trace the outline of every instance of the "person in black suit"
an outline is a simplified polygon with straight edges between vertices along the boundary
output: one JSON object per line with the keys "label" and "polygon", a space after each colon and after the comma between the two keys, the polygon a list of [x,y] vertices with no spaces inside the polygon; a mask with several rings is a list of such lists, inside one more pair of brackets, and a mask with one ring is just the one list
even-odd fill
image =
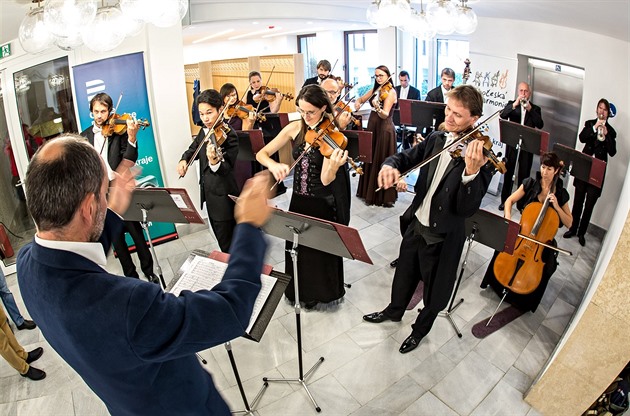
{"label": "person in black suit", "polygon": [[[106,125],[113,107],[112,97],[105,93],[99,93],[90,100],[90,110],[94,119],[93,126],[86,129],[80,135],[86,137],[88,141],[99,153],[105,162],[107,168],[110,181],[114,179],[114,172],[124,160],[133,165],[138,158],[137,139],[138,124],[128,119],[126,133],[119,134],[113,133],[107,137],[103,136],[102,129]],[[130,277],[139,278],[125,239],[125,232],[129,233],[135,244],[143,273],[148,280],[155,283],[160,283],[153,270],[153,260],[145,239],[141,225],[138,221],[124,221],[123,232],[114,239],[112,243],[123,269],[123,275]]]}
{"label": "person in black suit", "polygon": [[[420,100],[420,91],[414,87],[409,84],[410,80],[409,73],[404,70],[399,73],[399,79],[400,85],[395,87],[398,99]],[[398,102],[395,107],[398,108]]]}
{"label": "person in black suit", "polygon": [[[465,240],[465,219],[473,215],[478,209],[490,183],[492,169],[487,164],[488,160],[483,154],[483,141],[474,140],[467,145],[464,157],[453,159],[446,150],[440,156],[421,168],[414,190],[416,191],[411,210],[413,214],[410,225],[406,228],[400,248],[398,266],[394,275],[390,303],[384,310],[363,316],[366,322],[379,323],[389,320],[396,322],[400,321],[420,281],[424,282],[423,293],[424,307],[412,327],[412,334],[402,343],[399,352],[406,353],[416,348],[423,337],[427,335],[440,311],[446,308],[455,283],[458,265]],[[378,176],[378,184],[386,190],[398,182],[402,172],[406,171],[435,153],[451,145],[460,133],[473,126],[482,114],[483,98],[479,90],[470,85],[462,85],[449,92],[446,110],[445,131],[433,131],[426,139],[412,148],[391,156],[384,161]]]}
{"label": "person in black suit", "polygon": [[[616,132],[612,126],[608,123],[608,119],[611,115],[610,103],[603,98],[598,101],[596,119],[586,121],[584,127],[578,136],[580,141],[585,144],[582,152],[586,154],[607,162],[608,156],[613,157],[617,153],[616,144]],[[574,179],[575,194],[573,206],[574,220],[572,226],[562,237],[569,238],[577,234],[580,245],[585,246],[585,234],[587,230],[594,207],[597,200],[601,195],[603,184],[602,187],[597,187],[575,178]]]}
{"label": "person in black suit", "polygon": [[440,85],[428,92],[425,101],[432,102],[436,102],[445,103],[446,93],[452,89],[455,78],[455,73],[453,69],[449,68],[444,68],[441,73],[441,85]]}
{"label": "person in black suit", "polygon": [[310,78],[306,79],[303,84],[302,88],[307,85],[319,84],[328,77],[332,69],[331,64],[328,60],[320,60],[317,65],[317,76]]}
{"label": "person in black suit", "polygon": [[[524,82],[520,82],[517,89],[518,95],[515,100],[510,100],[500,114],[501,118],[530,127],[542,129],[544,125],[540,107],[531,103],[530,99],[531,95],[531,90],[529,85]],[[516,160],[517,150],[510,146],[506,146],[506,167],[507,171],[504,175],[503,185],[501,193],[501,202],[499,206],[499,210],[503,210],[506,199],[512,194],[513,179],[512,179],[516,165]],[[533,162],[533,154],[521,150],[519,157],[519,166],[517,178],[517,183],[519,187],[525,179],[530,177],[531,169]]]}
{"label": "person in black suit", "polygon": [[[223,106],[223,100],[218,91],[209,89],[202,92],[197,99],[200,116],[203,122],[204,126],[186,151],[182,155],[176,170],[181,177],[187,173],[187,166],[198,146],[203,145],[195,158],[199,161],[200,174],[201,204],[205,202],[210,224],[221,250],[225,253],[229,251],[236,222],[234,218],[234,203],[229,195],[237,196],[239,192],[234,171],[234,167],[238,153],[238,135],[229,125],[226,130],[214,129],[221,130],[221,134],[213,133],[218,146],[214,146],[211,142],[202,144],[210,128],[214,126]],[[223,137],[222,144],[220,137]],[[221,126],[221,122],[216,124]]]}

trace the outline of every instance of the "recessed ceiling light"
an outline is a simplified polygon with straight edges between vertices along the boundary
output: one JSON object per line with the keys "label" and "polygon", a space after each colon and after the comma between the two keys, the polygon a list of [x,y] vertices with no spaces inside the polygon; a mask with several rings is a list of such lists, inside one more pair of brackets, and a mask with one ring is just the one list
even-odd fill
{"label": "recessed ceiling light", "polygon": [[196,40],[191,43],[193,44],[200,43],[213,38],[219,37],[226,34],[234,31],[236,29],[230,28],[232,29],[227,29],[223,31],[219,32],[213,34]]}
{"label": "recessed ceiling light", "polygon": [[256,25],[260,23],[256,21],[254,21],[253,20],[252,24]]}

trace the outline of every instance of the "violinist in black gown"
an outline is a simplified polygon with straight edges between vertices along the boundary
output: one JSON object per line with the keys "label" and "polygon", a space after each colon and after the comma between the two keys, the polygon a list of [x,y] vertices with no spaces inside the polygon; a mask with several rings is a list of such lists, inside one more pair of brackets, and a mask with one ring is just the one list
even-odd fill
{"label": "violinist in black gown", "polygon": [[[557,178],[554,185],[554,179],[559,173],[563,163],[553,151],[540,155],[540,172],[536,173],[536,178],[526,178],[515,192],[511,194],[505,202],[505,208],[504,215],[507,220],[512,218],[512,207],[516,202],[517,208],[521,213],[530,202],[539,202],[544,203],[545,199],[549,198],[549,207],[557,212],[560,220],[560,226],[571,227],[573,219],[568,203],[569,195],[561,179]],[[533,313],[537,308],[541,300],[551,276],[557,268],[557,252],[551,249],[545,248],[542,255],[542,259],[545,263],[540,284],[532,293],[524,295],[515,293],[508,290],[505,300],[523,311],[531,310]],[[483,279],[481,287],[485,288],[489,284],[502,298],[504,287],[496,278],[494,272],[494,263],[499,252],[495,252]],[[557,246],[555,238],[550,245]]]}
{"label": "violinist in black gown", "polygon": [[[320,125],[324,120],[333,118],[333,108],[324,90],[319,85],[307,85],[298,93],[297,104],[301,119],[290,123],[283,129],[278,136],[257,153],[256,158],[262,165],[267,167],[276,180],[283,180],[289,173],[289,166],[274,160],[271,156],[288,143],[293,145],[293,156],[297,159],[305,150],[309,149],[295,167],[293,174],[293,190],[289,207],[290,211],[346,225],[350,222],[350,187],[348,171],[345,167],[349,152],[336,148],[329,157],[324,157],[321,152],[306,141],[306,135],[309,129]],[[344,283],[343,258],[325,252],[300,245],[298,257],[299,298],[304,307],[310,309],[316,307],[320,309],[339,303],[345,294]],[[285,272],[290,275],[294,275],[291,255],[285,253]],[[285,291],[286,298],[295,302],[293,279]],[[293,245],[287,241],[287,249]]]}

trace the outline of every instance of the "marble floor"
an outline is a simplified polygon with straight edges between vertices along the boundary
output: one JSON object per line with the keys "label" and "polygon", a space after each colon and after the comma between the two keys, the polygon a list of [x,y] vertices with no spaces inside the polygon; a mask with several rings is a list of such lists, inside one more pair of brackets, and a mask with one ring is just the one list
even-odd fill
{"label": "marble floor", "polygon": [[[346,281],[351,284],[344,301],[333,311],[305,311],[301,314],[304,367],[306,372],[321,356],[326,359],[307,380],[310,391],[322,409],[322,415],[538,415],[537,411],[524,402],[523,396],[550,355],[578,305],[589,282],[601,242],[588,234],[585,248],[580,246],[576,238],[565,240],[558,234],[561,246],[573,252],[573,256],[560,256],[559,266],[548,286],[541,304],[535,313],[527,313],[484,339],[475,338],[470,330],[474,324],[490,316],[500,301],[491,289],[480,289],[479,285],[493,250],[474,242],[458,295],[466,299],[453,316],[464,336],[459,339],[447,319],[438,318],[432,330],[415,351],[402,355],[398,350],[418,312],[409,311],[399,323],[388,322],[378,325],[362,322],[362,315],[384,308],[388,303],[394,270],[388,264],[396,257],[400,241],[398,219],[411,200],[412,194],[403,194],[393,208],[369,207],[355,197],[352,202],[352,227],[358,229],[374,265],[345,260]],[[106,408],[77,375],[48,345],[38,329],[31,331],[17,331],[17,339],[29,350],[42,345],[46,351],[36,365],[47,372],[47,379],[35,382],[23,378],[0,359],[0,414],[9,416],[54,415],[106,415]],[[261,341],[256,343],[241,337],[231,343],[246,394],[251,401],[262,384],[262,377],[296,377],[298,372],[294,307],[282,300]],[[179,226],[180,239],[155,247],[166,281],[171,279],[194,248],[210,251],[218,248],[213,236],[205,226]],[[270,383],[255,411],[262,416],[317,414],[302,387],[296,384]],[[205,366],[233,410],[244,408],[224,345],[199,352],[209,363]],[[284,272],[283,242],[271,237],[266,262]],[[488,193],[481,208],[498,214],[498,198]],[[14,274],[7,277],[9,285],[26,316]],[[281,208],[287,208],[291,189],[271,202]],[[110,256],[108,266],[111,271],[120,273],[119,262]]]}

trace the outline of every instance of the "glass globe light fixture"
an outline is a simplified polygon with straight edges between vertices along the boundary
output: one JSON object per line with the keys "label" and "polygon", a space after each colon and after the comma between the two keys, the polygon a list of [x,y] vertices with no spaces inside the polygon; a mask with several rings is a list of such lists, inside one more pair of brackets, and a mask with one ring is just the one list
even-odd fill
{"label": "glass globe light fixture", "polygon": [[44,21],[44,11],[43,7],[37,7],[29,12],[22,21],[19,30],[18,37],[21,45],[24,50],[29,53],[38,53],[50,47],[53,43],[54,37],[46,27]]}
{"label": "glass globe light fixture", "polygon": [[128,37],[135,36],[142,32],[145,27],[146,23],[140,19],[136,19],[132,18],[125,14],[121,12],[118,22],[118,25],[124,32]]}
{"label": "glass globe light fixture", "polygon": [[14,78],[15,88],[16,93],[18,94],[22,94],[26,92],[30,89],[31,83],[31,81],[28,75],[24,74]]}
{"label": "glass globe light fixture", "polygon": [[95,52],[103,52],[113,50],[122,43],[125,37],[126,33],[120,26],[121,19],[123,15],[120,9],[112,6],[100,7],[91,25],[83,30],[82,35],[83,42],[87,48]]}
{"label": "glass globe light fixture", "polygon": [[187,1],[183,0],[157,0],[156,3],[159,4],[159,12],[151,14],[149,22],[155,25],[155,26],[164,28],[173,26],[180,22],[185,15],[188,9]]}
{"label": "glass globe light fixture", "polygon": [[455,27],[455,31],[460,34],[467,35],[473,33],[476,29],[478,22],[476,14],[471,8],[466,5],[467,1],[466,0],[462,0],[461,5],[458,5],[456,11]]}
{"label": "glass globe light fixture", "polygon": [[64,37],[55,36],[54,44],[59,48],[63,50],[69,51],[79,47],[83,44],[82,34],[80,31]]}
{"label": "glass globe light fixture", "polygon": [[89,26],[96,15],[97,7],[97,0],[46,0],[44,7],[44,21],[49,31],[58,38],[74,38],[83,28]]}
{"label": "glass globe light fixture", "polygon": [[408,0],[382,0],[379,6],[379,11],[382,22],[388,26],[402,26],[406,25],[411,14],[411,9]]}
{"label": "glass globe light fixture", "polygon": [[415,19],[415,25],[414,29],[412,33],[415,37],[422,40],[426,39],[427,40],[432,38],[436,36],[436,30],[434,26],[428,18],[426,12],[420,11]]}
{"label": "glass globe light fixture", "polygon": [[370,25],[376,28],[384,28],[388,26],[381,17],[380,9],[379,8],[380,0],[375,0],[368,8],[366,12],[366,19]]}
{"label": "glass globe light fixture", "polygon": [[426,13],[428,18],[432,23],[433,27],[435,27],[437,34],[445,35],[452,34],[455,30],[456,6],[449,0],[436,0],[427,6],[427,10]]}

